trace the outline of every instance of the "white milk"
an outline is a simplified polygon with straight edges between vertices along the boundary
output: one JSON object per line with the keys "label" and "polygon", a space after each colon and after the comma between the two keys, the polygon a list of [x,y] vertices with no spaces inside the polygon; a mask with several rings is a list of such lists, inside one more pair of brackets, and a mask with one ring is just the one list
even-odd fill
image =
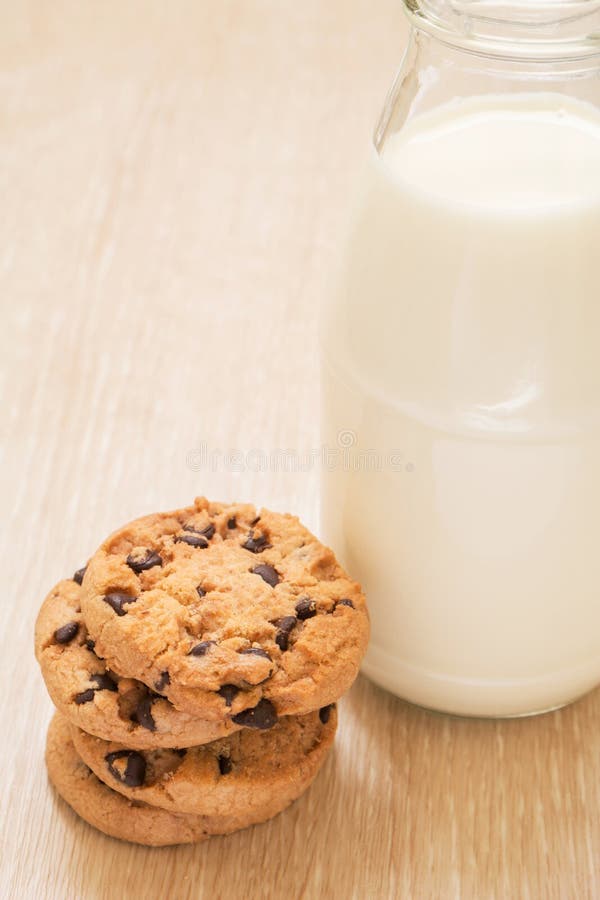
{"label": "white milk", "polygon": [[323,532],[367,591],[372,620],[372,643],[363,669],[375,682],[416,703],[450,712],[478,715],[524,714],[566,703],[600,682],[600,117],[593,107],[557,94],[497,95],[482,101],[458,101],[416,118],[385,145],[381,159],[373,152],[345,261],[342,280],[323,335],[325,441],[334,448],[357,436],[358,446],[397,454],[378,471],[331,471],[324,474]]}

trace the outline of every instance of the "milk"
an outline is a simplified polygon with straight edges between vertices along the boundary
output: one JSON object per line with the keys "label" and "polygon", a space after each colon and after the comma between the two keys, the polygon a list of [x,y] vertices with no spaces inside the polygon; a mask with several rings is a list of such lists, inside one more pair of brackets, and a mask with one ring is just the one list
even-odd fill
{"label": "milk", "polygon": [[600,117],[591,105],[550,93],[457,101],[416,118],[385,143],[381,157],[373,151],[357,209],[338,290],[322,333],[325,443],[379,451],[380,467],[345,461],[323,475],[323,533],[368,592],[373,635],[364,670],[375,682],[418,704],[464,715],[518,715],[562,705],[600,683]]}

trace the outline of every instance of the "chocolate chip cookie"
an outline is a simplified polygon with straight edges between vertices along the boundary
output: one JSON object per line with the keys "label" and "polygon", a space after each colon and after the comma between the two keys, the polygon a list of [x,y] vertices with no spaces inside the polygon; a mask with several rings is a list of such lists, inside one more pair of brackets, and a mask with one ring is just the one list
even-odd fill
{"label": "chocolate chip cookie", "polygon": [[85,731],[104,739],[123,742],[133,749],[147,749],[155,747],[179,748],[207,742],[232,733],[242,727],[230,721],[208,722],[178,710],[167,700],[141,682],[117,676],[96,653],[94,642],[89,636],[80,609],[80,572],[73,579],[61,581],[50,591],[40,610],[35,627],[35,650],[50,697],[57,708],[74,724]]}
{"label": "chocolate chip cookie", "polygon": [[316,776],[333,741],[337,722],[336,707],[327,707],[304,716],[283,718],[268,732],[244,730],[222,740],[185,750],[158,749],[140,752],[120,743],[103,741],[73,727],[72,736],[76,751],[99,779],[128,798],[172,811],[227,819],[233,809],[238,816],[255,815],[265,820],[278,813],[300,796]]}
{"label": "chocolate chip cookie", "polygon": [[170,513],[145,516],[113,533],[91,559],[82,583],[81,608],[95,651],[115,673],[136,679],[164,695],[179,709],[213,723],[228,722],[262,730],[273,726],[280,715],[299,715],[330,705],[352,684],[368,641],[369,626],[365,600],[359,585],[342,570],[331,550],[321,544],[296,518],[247,505],[213,503],[199,497],[193,506]]}
{"label": "chocolate chip cookie", "polygon": [[201,841],[213,834],[225,834],[252,823],[249,819],[244,823],[234,817],[224,819],[176,814],[138,802],[131,802],[121,794],[109,788],[97,778],[77,754],[71,737],[70,726],[66,718],[57,713],[49,726],[46,750],[46,761],[50,779],[61,796],[81,818],[107,835],[124,840],[151,846],[160,846]]}

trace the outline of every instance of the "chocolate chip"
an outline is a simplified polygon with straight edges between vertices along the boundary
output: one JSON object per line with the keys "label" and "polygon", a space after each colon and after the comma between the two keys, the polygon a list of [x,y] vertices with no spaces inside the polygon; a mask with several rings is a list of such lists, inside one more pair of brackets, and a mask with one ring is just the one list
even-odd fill
{"label": "chocolate chip", "polygon": [[132,716],[132,720],[136,722],[141,726],[152,732],[156,732],[156,725],[152,715],[152,705],[155,699],[152,695],[148,694],[140,700]]}
{"label": "chocolate chip", "polygon": [[188,654],[196,657],[200,657],[206,655],[211,646],[215,645],[215,641],[203,641],[192,647]]}
{"label": "chocolate chip", "polygon": [[74,699],[75,705],[80,705],[84,704],[93,700],[95,692],[95,689],[88,689],[84,691],[75,695]]}
{"label": "chocolate chip", "polygon": [[239,688],[237,686],[230,684],[225,684],[219,689],[217,693],[224,699],[227,707],[231,707],[233,701],[239,692]]}
{"label": "chocolate chip", "polygon": [[282,651],[288,651],[289,636],[297,622],[296,616],[287,616],[277,620],[274,623],[278,628],[275,638],[275,642]]}
{"label": "chocolate chip", "polygon": [[334,609],[338,607],[339,606],[346,606],[351,608],[354,609],[354,605],[351,599],[340,599],[335,602]]}
{"label": "chocolate chip", "polygon": [[256,707],[244,710],[231,718],[235,723],[246,727],[264,730],[272,728],[277,722],[277,716],[275,708],[271,702],[266,699],[262,699]]}
{"label": "chocolate chip", "polygon": [[79,585],[81,585],[85,574],[87,569],[87,565],[82,568],[78,569],[74,574],[72,580],[76,582]]}
{"label": "chocolate chip", "polygon": [[187,753],[187,748],[176,748],[172,751],[174,752],[181,758],[185,757]]}
{"label": "chocolate chip", "polygon": [[199,584],[196,588],[197,593],[199,597],[199,598],[203,598],[206,594],[206,592]]}
{"label": "chocolate chip", "polygon": [[316,602],[309,597],[305,597],[298,601],[295,607],[297,618],[302,621],[311,618],[317,614],[316,606]]}
{"label": "chocolate chip", "polygon": [[206,549],[209,545],[208,540],[203,535],[197,534],[187,533],[178,536],[174,539],[178,542],[184,543],[192,547]]}
{"label": "chocolate chip", "polygon": [[282,652],[288,651],[289,641],[289,634],[280,630],[276,634],[275,638],[275,642]]}
{"label": "chocolate chip", "polygon": [[232,768],[232,762],[230,757],[223,755],[218,755],[218,762],[219,770],[221,775],[225,775],[231,772]]}
{"label": "chocolate chip", "polygon": [[234,515],[233,517],[229,518],[227,524],[227,528],[231,530],[235,529],[237,527],[237,523],[236,518]]}
{"label": "chocolate chip", "polygon": [[[116,780],[130,787],[139,787],[144,784],[146,769],[146,762],[144,757],[138,751],[124,750],[108,753],[105,758],[110,772]],[[125,768],[123,772],[116,768],[114,764],[118,759],[127,759]]]}
{"label": "chocolate chip", "polygon": [[95,690],[106,690],[116,692],[118,688],[116,683],[108,673],[104,673],[100,674],[93,674],[90,676],[90,680],[95,682],[96,686]]}
{"label": "chocolate chip", "polygon": [[136,602],[138,598],[121,592],[114,592],[108,594],[103,597],[104,602],[108,604],[118,616],[125,616],[127,611],[123,608],[125,605]]}
{"label": "chocolate chip", "polygon": [[258,535],[258,537],[254,537],[254,532],[251,530],[245,542],[241,546],[245,549],[253,553],[259,553],[268,548],[269,546],[267,537],[264,535]]}
{"label": "chocolate chip", "polygon": [[94,652],[95,650],[95,641],[92,640],[88,638],[85,642],[85,645],[90,652]]}
{"label": "chocolate chip", "polygon": [[271,662],[271,658],[269,655],[264,649],[257,647],[250,647],[244,649],[240,651],[240,655],[253,655],[268,659]]}
{"label": "chocolate chip", "polygon": [[330,718],[331,711],[333,708],[334,704],[330,704],[321,708],[319,711],[319,716],[320,720],[323,724],[327,724]]}
{"label": "chocolate chip", "polygon": [[205,537],[209,540],[214,536],[216,530],[214,524],[211,523],[203,528],[198,528],[192,525],[187,524],[182,527],[184,531],[193,533],[201,535]]}
{"label": "chocolate chip", "polygon": [[161,674],[159,680],[155,683],[155,687],[156,691],[160,692],[164,690],[164,688],[170,684],[170,677],[169,672],[165,670]]}
{"label": "chocolate chip", "polygon": [[208,540],[210,541],[211,537],[214,537],[216,529],[212,522],[208,523],[210,524],[204,526],[204,528],[198,528],[194,525],[184,525],[183,528],[184,531],[190,531],[194,534],[200,534]]}
{"label": "chocolate chip", "polygon": [[117,685],[108,673],[95,673],[90,675],[90,681],[95,682],[95,687],[87,689],[75,695],[74,701],[78,706],[92,701],[96,692],[102,690],[107,690],[115,693],[118,690]]}
{"label": "chocolate chip", "polygon": [[259,515],[258,514],[250,523],[250,525],[253,526],[257,524],[260,520],[261,516]]}
{"label": "chocolate chip", "polygon": [[137,574],[157,566],[162,566],[163,562],[162,558],[154,551],[148,549],[140,553],[135,553],[127,555],[126,564]]}
{"label": "chocolate chip", "polygon": [[54,638],[57,644],[67,644],[76,636],[79,630],[79,623],[72,621],[58,628],[54,633]]}
{"label": "chocolate chip", "polygon": [[252,573],[258,575],[268,584],[273,588],[280,582],[280,578],[279,574],[274,567],[266,564],[261,564],[252,569]]}

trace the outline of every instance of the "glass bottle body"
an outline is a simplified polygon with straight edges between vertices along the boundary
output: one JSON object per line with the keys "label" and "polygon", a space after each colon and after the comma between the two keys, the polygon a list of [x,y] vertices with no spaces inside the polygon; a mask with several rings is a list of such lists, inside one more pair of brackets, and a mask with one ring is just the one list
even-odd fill
{"label": "glass bottle body", "polygon": [[366,589],[372,617],[372,641],[363,669],[378,683],[412,702],[453,713],[496,716],[526,714],[568,703],[600,682],[600,561],[595,530],[600,501],[600,85],[598,55],[539,59],[533,51],[490,54],[461,46],[415,26],[405,59],[382,116],[358,199],[338,285],[325,319],[323,347],[323,414],[325,443],[344,447],[343,462],[323,475],[323,533]]}

